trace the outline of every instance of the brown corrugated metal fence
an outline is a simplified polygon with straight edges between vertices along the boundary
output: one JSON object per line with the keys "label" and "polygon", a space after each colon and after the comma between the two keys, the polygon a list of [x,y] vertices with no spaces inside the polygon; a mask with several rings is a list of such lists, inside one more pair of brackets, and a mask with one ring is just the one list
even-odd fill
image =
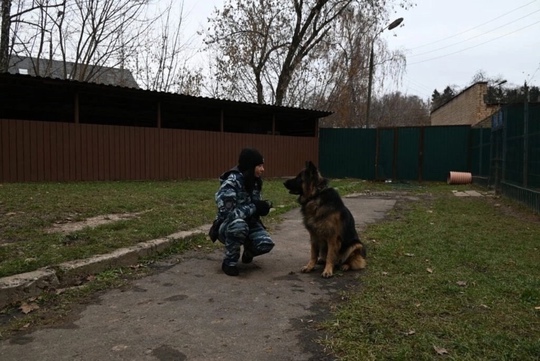
{"label": "brown corrugated metal fence", "polygon": [[0,120],[0,182],[85,181],[108,180],[157,180],[214,178],[236,163],[238,154],[242,147],[251,146],[258,148],[265,157],[265,177],[294,176],[303,166],[307,159],[318,163],[318,138],[213,132],[135,127],[14,120]]}

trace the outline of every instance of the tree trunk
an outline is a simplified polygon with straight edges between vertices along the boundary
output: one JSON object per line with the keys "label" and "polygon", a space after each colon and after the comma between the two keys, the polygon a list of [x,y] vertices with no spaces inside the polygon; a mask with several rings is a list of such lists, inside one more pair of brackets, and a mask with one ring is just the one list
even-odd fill
{"label": "tree trunk", "polygon": [[285,97],[287,89],[289,85],[290,81],[290,76],[288,71],[280,73],[280,77],[276,88],[275,105],[279,106],[283,106],[283,101]]}
{"label": "tree trunk", "polygon": [[1,0],[1,12],[2,16],[1,23],[0,46],[0,73],[5,73],[8,71],[9,63],[9,37],[11,25],[10,15],[11,11],[11,0]]}
{"label": "tree trunk", "polygon": [[260,72],[256,72],[255,75],[256,81],[257,99],[257,103],[260,104],[264,104],[264,97],[263,86]]}

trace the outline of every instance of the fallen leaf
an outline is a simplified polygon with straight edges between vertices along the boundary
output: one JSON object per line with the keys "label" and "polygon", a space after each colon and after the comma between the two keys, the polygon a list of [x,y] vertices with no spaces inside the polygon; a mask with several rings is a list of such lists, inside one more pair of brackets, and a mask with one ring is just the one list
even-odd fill
{"label": "fallen leaf", "polygon": [[536,306],[535,309],[536,310],[540,310],[540,306]]}
{"label": "fallen leaf", "polygon": [[467,285],[467,282],[465,281],[457,281],[457,283],[456,281],[457,285],[463,287]]}
{"label": "fallen leaf", "polygon": [[448,354],[448,352],[445,348],[441,348],[436,346],[433,346],[433,347],[435,351],[438,355],[444,355]]}
{"label": "fallen leaf", "polygon": [[25,314],[27,314],[36,310],[40,308],[39,307],[36,303],[32,303],[28,304],[29,303],[23,303],[20,307],[19,309]]}
{"label": "fallen leaf", "polygon": [[427,268],[426,271],[431,274],[432,272],[433,274],[433,270],[431,268]]}
{"label": "fallen leaf", "polygon": [[414,254],[412,253],[405,253],[405,256],[410,257],[414,257]]}
{"label": "fallen leaf", "polygon": [[406,332],[405,331],[405,336],[407,336],[414,335],[415,333],[415,331],[414,330],[410,330]]}
{"label": "fallen leaf", "polygon": [[382,272],[382,273],[383,276],[387,276],[388,274],[388,272]]}

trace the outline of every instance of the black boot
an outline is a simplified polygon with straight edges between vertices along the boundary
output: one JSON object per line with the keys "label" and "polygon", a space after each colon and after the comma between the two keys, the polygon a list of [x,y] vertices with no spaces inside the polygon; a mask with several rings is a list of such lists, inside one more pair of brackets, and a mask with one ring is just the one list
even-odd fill
{"label": "black boot", "polygon": [[244,248],[244,250],[241,258],[242,262],[242,263],[247,264],[251,263],[253,261],[253,257],[254,257],[252,252],[248,249]]}
{"label": "black boot", "polygon": [[255,255],[253,251],[252,250],[252,244],[253,246],[251,239],[247,238],[244,242],[243,247],[244,250],[241,259],[242,263],[247,264],[248,264],[252,262]]}
{"label": "black boot", "polygon": [[235,266],[231,266],[223,262],[222,265],[222,269],[224,273],[230,276],[237,276],[239,275],[239,271],[237,267]]}

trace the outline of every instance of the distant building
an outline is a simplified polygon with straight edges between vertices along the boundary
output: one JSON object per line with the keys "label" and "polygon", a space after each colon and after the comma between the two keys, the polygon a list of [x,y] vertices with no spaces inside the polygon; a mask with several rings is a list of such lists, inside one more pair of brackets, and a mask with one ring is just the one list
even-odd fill
{"label": "distant building", "polygon": [[459,125],[476,125],[500,109],[498,104],[488,104],[485,100],[488,90],[488,82],[477,82],[459,93],[449,101],[431,112],[431,125],[436,126]]}
{"label": "distant building", "polygon": [[129,70],[124,69],[83,64],[76,64],[72,62],[65,62],[56,60],[40,59],[28,57],[11,56],[9,62],[8,73],[43,77],[49,78],[84,81],[101,84],[133,88],[140,88]]}

